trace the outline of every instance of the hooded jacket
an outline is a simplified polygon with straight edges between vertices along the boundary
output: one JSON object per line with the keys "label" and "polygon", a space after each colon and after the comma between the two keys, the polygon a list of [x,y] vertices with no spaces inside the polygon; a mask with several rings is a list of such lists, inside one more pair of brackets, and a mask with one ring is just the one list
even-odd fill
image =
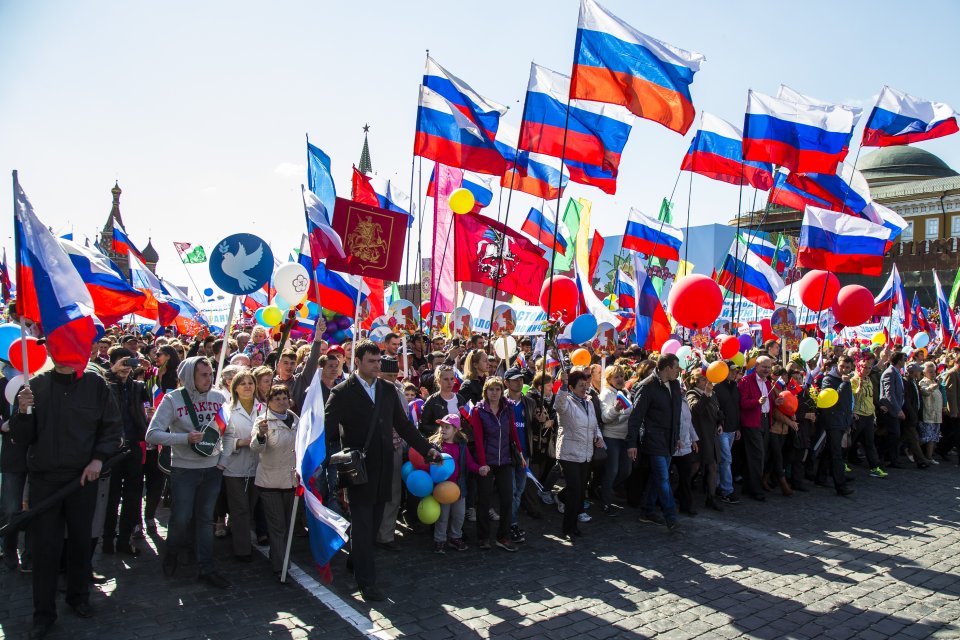
{"label": "hooded jacket", "polygon": [[[223,453],[224,443],[228,438],[235,438],[235,432],[228,426],[213,455],[208,457],[195,453],[188,442],[188,434],[197,430],[194,426],[180,389],[168,393],[164,396],[151,421],[146,434],[146,441],[151,444],[172,447],[171,467],[199,469],[226,464],[227,460]],[[192,402],[201,428],[213,422],[222,405],[226,402],[226,397],[222,392],[214,388],[204,393],[198,392],[194,380],[196,363],[205,358],[197,356],[188,358],[182,362],[178,369],[178,375],[182,388],[186,390]]]}

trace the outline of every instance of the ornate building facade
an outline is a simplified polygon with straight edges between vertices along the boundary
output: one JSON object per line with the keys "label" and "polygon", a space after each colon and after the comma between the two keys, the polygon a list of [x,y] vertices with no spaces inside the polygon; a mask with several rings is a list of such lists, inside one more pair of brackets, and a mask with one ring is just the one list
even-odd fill
{"label": "ornate building facade", "polygon": [[[114,220],[119,224],[120,228],[125,230],[120,209],[120,197],[123,191],[116,182],[111,190],[112,198],[112,208],[100,235],[99,244],[101,249],[121,270],[129,281],[130,276],[128,256],[115,252],[112,247]],[[156,267],[159,257],[152,245],[152,238],[141,252],[144,258],[147,268],[156,274]]]}

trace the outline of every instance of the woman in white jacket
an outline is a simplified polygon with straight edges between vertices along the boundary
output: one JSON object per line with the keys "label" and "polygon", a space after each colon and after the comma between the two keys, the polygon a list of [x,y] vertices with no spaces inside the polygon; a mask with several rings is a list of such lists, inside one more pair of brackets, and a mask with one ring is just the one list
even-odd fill
{"label": "woman in white jacket", "polygon": [[251,447],[252,433],[255,421],[266,413],[266,406],[255,398],[256,386],[254,376],[248,370],[239,373],[234,377],[230,389],[232,401],[230,406],[228,427],[238,437],[225,443],[224,452],[225,463],[223,472],[229,515],[229,521],[235,558],[242,562],[252,561],[250,536],[252,516],[259,495],[254,482],[259,456]]}
{"label": "woman in white jacket", "polygon": [[295,449],[298,418],[289,408],[289,393],[283,385],[274,385],[267,394],[267,413],[257,419],[252,430],[250,448],[260,456],[255,477],[255,482],[267,522],[270,546],[270,559],[273,571],[278,578],[281,571],[293,503],[294,491],[299,481],[295,466]]}
{"label": "woman in white jacket", "polygon": [[607,454],[601,487],[602,510],[608,516],[618,516],[620,508],[613,503],[613,488],[626,480],[632,469],[625,444],[628,430],[628,422],[633,408],[629,401],[621,400],[619,394],[623,390],[626,380],[622,369],[617,366],[608,366],[603,373],[605,384],[599,396],[602,409],[603,424],[601,429],[607,450]]}

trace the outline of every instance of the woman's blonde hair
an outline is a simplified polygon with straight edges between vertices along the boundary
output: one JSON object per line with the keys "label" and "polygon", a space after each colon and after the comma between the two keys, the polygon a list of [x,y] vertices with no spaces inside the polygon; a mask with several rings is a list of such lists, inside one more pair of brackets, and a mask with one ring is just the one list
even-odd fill
{"label": "woman's blonde hair", "polygon": [[466,356],[464,363],[464,379],[476,380],[480,380],[480,374],[477,368],[478,363],[481,357],[486,359],[487,355],[482,349],[474,349]]}
{"label": "woman's blonde hair", "polygon": [[499,386],[503,392],[506,387],[504,382],[501,377],[493,376],[489,376],[485,381],[483,385],[482,392],[482,396],[484,401],[489,402],[487,397],[487,393],[488,389],[494,386]]}
{"label": "woman's blonde hair", "polygon": [[603,379],[609,386],[610,380],[616,373],[623,373],[622,367],[615,365],[610,365],[604,369],[603,374]]}

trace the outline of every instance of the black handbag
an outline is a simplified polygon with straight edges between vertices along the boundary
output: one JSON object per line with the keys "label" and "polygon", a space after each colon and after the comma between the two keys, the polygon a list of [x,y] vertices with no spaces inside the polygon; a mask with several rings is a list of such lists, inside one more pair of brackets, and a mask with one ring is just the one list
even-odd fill
{"label": "black handbag", "polygon": [[362,485],[368,482],[368,474],[365,461],[367,450],[369,449],[380,413],[381,403],[375,401],[373,413],[363,449],[359,450],[347,448],[329,456],[329,464],[336,467],[340,486],[345,487]]}
{"label": "black handbag", "polygon": [[606,461],[608,456],[607,448],[598,447],[595,443],[593,449],[593,456],[591,461],[594,463],[602,463]]}

